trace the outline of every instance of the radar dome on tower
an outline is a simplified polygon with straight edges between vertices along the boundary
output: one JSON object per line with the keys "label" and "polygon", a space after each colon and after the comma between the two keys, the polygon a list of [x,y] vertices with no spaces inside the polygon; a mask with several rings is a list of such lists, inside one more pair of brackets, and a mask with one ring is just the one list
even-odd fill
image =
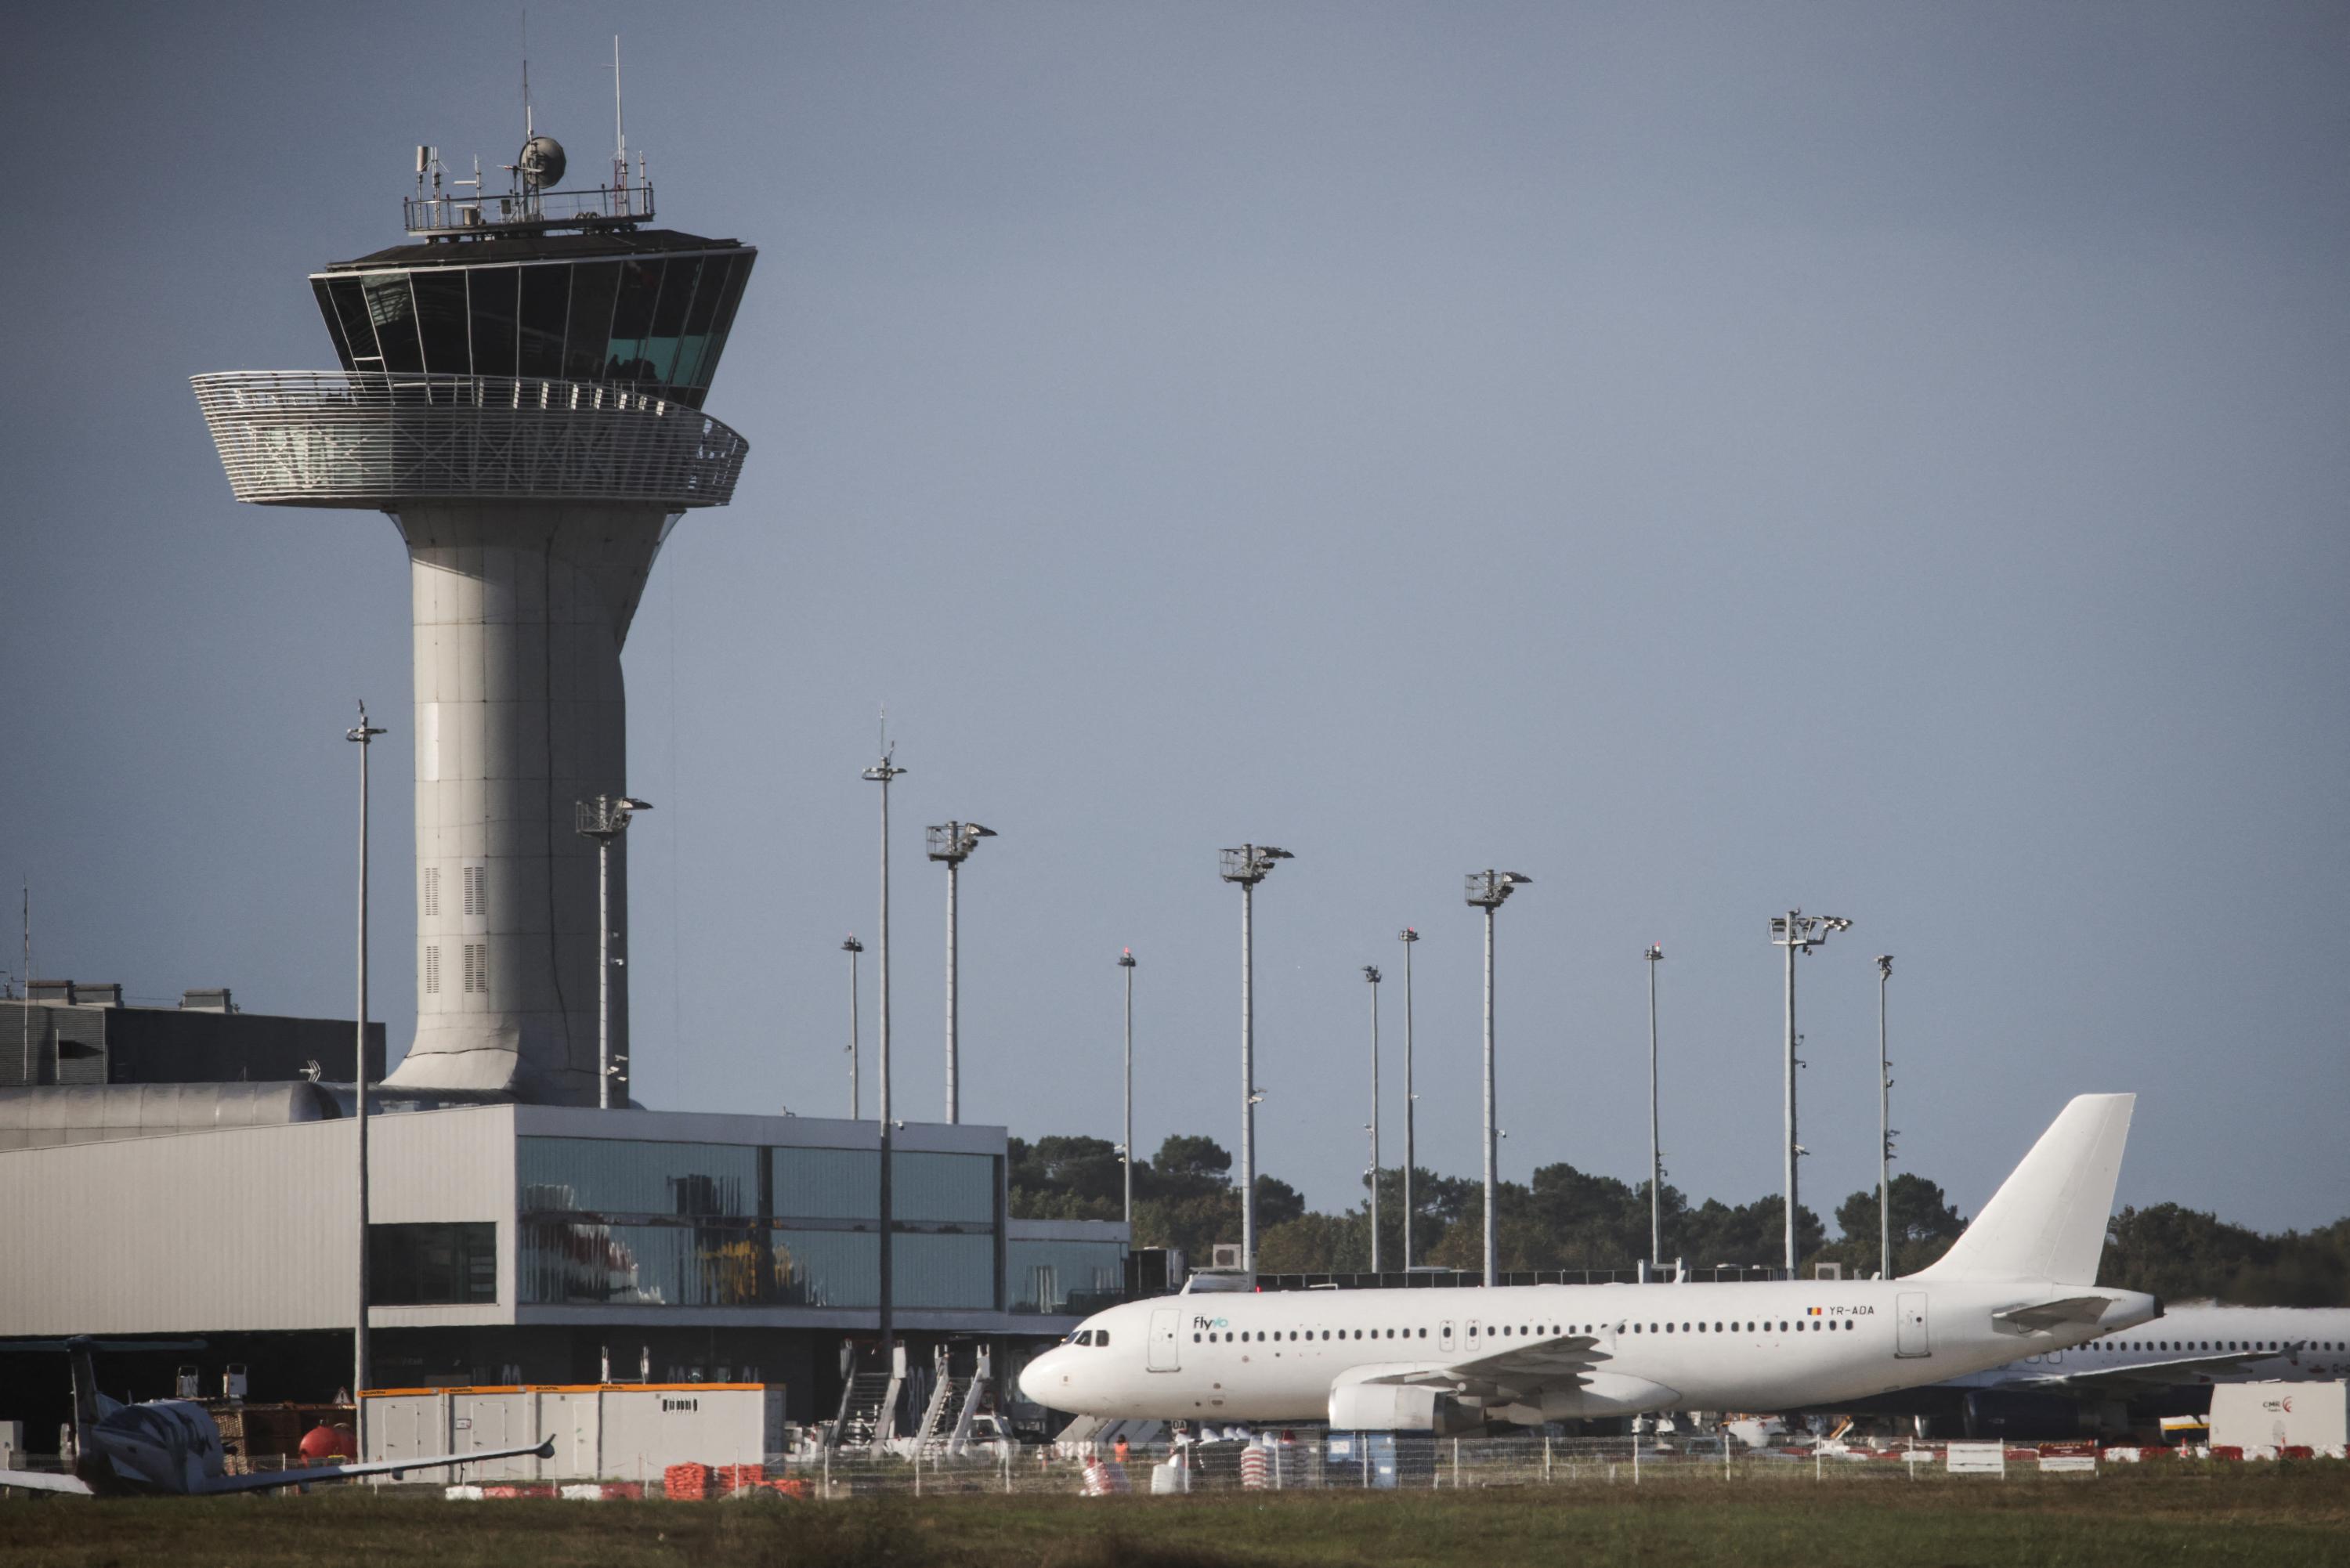
{"label": "radar dome on tower", "polygon": [[529,137],[517,156],[516,167],[526,185],[534,189],[550,188],[559,183],[567,170],[567,156],[561,143],[552,137],[541,134]]}

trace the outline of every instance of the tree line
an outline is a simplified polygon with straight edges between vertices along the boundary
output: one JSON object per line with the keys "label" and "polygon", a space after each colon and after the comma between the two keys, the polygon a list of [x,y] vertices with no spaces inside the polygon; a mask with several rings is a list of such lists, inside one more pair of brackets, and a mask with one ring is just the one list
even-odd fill
{"label": "tree line", "polygon": [[[2310,1232],[2260,1233],[2174,1204],[2123,1209],[2111,1220],[2100,1280],[2112,1287],[2150,1292],[2174,1301],[2210,1297],[2244,1305],[2350,1305],[2350,1217]],[[1537,1168],[1530,1181],[1497,1185],[1497,1259],[1503,1272],[1572,1269],[1629,1270],[1651,1254],[1649,1185],[1583,1172],[1564,1161]],[[1239,1241],[1241,1204],[1230,1153],[1208,1137],[1176,1134],[1134,1168],[1134,1245],[1180,1248],[1198,1265],[1216,1243]],[[1014,1218],[1117,1220],[1122,1214],[1123,1170],[1116,1145],[1095,1137],[1055,1136],[1010,1141],[1009,1210]],[[1370,1270],[1367,1177],[1364,1201],[1336,1215],[1310,1210],[1295,1188],[1272,1175],[1257,1174],[1258,1267],[1264,1273],[1348,1273]],[[1776,1265],[1783,1259],[1783,1199],[1773,1193],[1736,1206],[1710,1198],[1695,1204],[1669,1181],[1662,1186],[1661,1262],[1686,1261],[1691,1267]],[[1415,1263],[1465,1270],[1482,1265],[1482,1180],[1415,1168]],[[1888,1183],[1894,1273],[1911,1273],[1939,1259],[1967,1224],[1937,1182],[1906,1172]],[[1797,1208],[1798,1252],[1805,1273],[1819,1262],[1840,1262],[1848,1277],[1872,1274],[1879,1264],[1878,1199],[1874,1189],[1854,1192],[1835,1209],[1835,1238],[1809,1207]],[[1381,1264],[1399,1271],[1402,1261],[1402,1171],[1378,1172]]]}

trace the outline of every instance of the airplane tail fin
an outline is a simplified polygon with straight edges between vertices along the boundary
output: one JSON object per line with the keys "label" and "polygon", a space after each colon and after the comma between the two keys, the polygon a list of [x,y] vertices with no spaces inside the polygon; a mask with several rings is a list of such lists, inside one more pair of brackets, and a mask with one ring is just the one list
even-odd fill
{"label": "airplane tail fin", "polygon": [[28,1340],[13,1342],[10,1348],[17,1352],[62,1351],[68,1355],[72,1384],[74,1426],[77,1433],[96,1424],[107,1407],[115,1403],[103,1397],[95,1375],[91,1353],[96,1349],[130,1352],[202,1350],[208,1347],[203,1339],[161,1340],[115,1339],[78,1334],[62,1340]]}
{"label": "airplane tail fin", "polygon": [[1913,1277],[1949,1280],[2043,1280],[2067,1284],[2094,1285],[2135,1103],[2134,1094],[2084,1095],[2072,1099],[1944,1257]]}
{"label": "airplane tail fin", "polygon": [[77,1447],[84,1440],[84,1435],[95,1428],[99,1418],[99,1391],[89,1344],[86,1339],[68,1341],[73,1398],[73,1423]]}

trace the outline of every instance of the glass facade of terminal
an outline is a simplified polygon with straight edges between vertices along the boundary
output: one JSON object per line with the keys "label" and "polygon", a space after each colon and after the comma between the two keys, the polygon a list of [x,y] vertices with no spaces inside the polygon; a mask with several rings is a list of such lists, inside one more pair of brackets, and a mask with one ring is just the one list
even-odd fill
{"label": "glass facade of terminal", "polygon": [[482,265],[446,265],[317,275],[311,282],[345,370],[509,377],[659,386],[697,408],[710,386],[756,254],[746,246],[716,251]]}
{"label": "glass facade of terminal", "polygon": [[1123,1300],[1126,1245],[1117,1241],[1037,1240],[1019,1239],[1007,1243],[1005,1310],[1016,1314],[1086,1315]]}
{"label": "glass facade of terminal", "polygon": [[[525,1137],[518,1138],[520,1301],[525,1303],[870,1308],[879,1304],[881,1235],[879,1151]],[[997,1310],[1004,1298],[999,1266],[1001,1161],[992,1155],[898,1151],[893,1155],[890,1235],[894,1303],[900,1307]]]}

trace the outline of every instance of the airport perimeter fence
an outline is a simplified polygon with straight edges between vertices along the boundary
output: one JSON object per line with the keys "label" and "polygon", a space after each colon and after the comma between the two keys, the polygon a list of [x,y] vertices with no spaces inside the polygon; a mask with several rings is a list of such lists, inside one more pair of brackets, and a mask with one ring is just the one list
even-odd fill
{"label": "airport perimeter fence", "polygon": [[796,1482],[785,1494],[819,1499],[881,1495],[1029,1494],[1158,1495],[1255,1490],[1362,1490],[1737,1484],[1837,1487],[2084,1479],[2096,1472],[2095,1450],[2054,1457],[1984,1444],[1968,1450],[1955,1469],[1940,1446],[1881,1451],[1757,1449],[1710,1440],[1682,1448],[1627,1438],[1442,1438],[1317,1432],[1293,1441],[1130,1445],[1122,1462],[1108,1446],[1077,1453],[1045,1448],[903,1458],[840,1454],[797,1457],[766,1470]]}
{"label": "airport perimeter fence", "polygon": [[[371,1485],[485,1499],[530,1497],[685,1499],[734,1501],[971,1495],[1179,1495],[1264,1490],[1414,1490],[1741,1485],[1826,1487],[2079,1483],[2121,1461],[2161,1458],[2165,1469],[2205,1463],[2201,1450],[2097,1449],[2083,1444],[2006,1448],[1995,1442],[1905,1445],[1890,1449],[1757,1448],[1709,1437],[1660,1443],[1652,1438],[1433,1437],[1409,1434],[1332,1433],[1308,1428],[1284,1442],[1276,1431],[1244,1441],[1130,1445],[1121,1461],[1112,1445],[975,1446],[964,1454],[769,1453],[763,1463],[671,1466],[623,1480],[516,1474],[529,1460],[372,1479]],[[238,1469],[300,1469],[300,1463],[270,1455]],[[17,1455],[17,1466],[65,1469],[55,1456]]]}

